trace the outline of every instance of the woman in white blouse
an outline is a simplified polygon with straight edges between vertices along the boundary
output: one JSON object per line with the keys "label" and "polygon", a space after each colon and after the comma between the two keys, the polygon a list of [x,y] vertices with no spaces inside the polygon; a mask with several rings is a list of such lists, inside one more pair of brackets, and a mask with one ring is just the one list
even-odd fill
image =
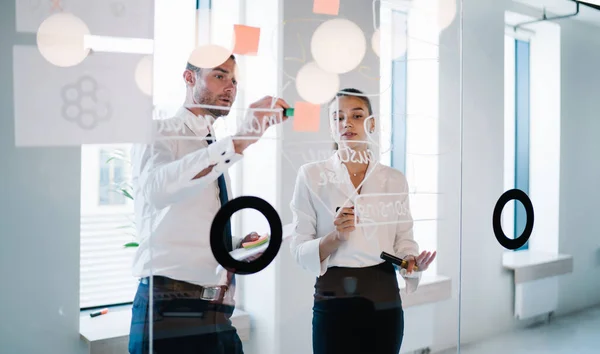
{"label": "woman in white blouse", "polygon": [[413,239],[413,221],[410,213],[407,181],[401,172],[378,163],[369,150],[369,139],[376,127],[369,99],[357,89],[343,89],[331,103],[330,114],[333,137],[339,147],[330,159],[304,164],[299,170],[291,207],[294,217],[294,230],[291,247],[295,260],[316,277],[313,312],[313,350],[315,354],[399,353],[404,331],[404,319],[395,266],[379,258],[383,251],[408,261],[408,267],[400,272],[406,281],[407,291],[412,292],[417,288],[421,272],[426,270],[435,257],[435,252],[419,252],[417,243]]}

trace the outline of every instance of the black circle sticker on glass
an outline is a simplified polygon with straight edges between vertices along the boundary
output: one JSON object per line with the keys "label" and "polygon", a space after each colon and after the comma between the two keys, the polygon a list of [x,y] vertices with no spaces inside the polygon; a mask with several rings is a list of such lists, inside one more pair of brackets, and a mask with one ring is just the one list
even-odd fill
{"label": "black circle sticker on glass", "polygon": [[[517,189],[511,189],[502,194],[495,206],[493,214],[493,230],[496,238],[501,245],[506,249],[515,250],[520,248],[526,244],[530,237],[533,229],[534,221],[534,211],[532,203],[527,194],[521,190]],[[505,234],[502,228],[501,221],[502,212],[506,204],[512,200],[516,200],[522,203],[526,212],[526,224],[523,232],[520,236],[510,240]]]}
{"label": "black circle sticker on glass", "polygon": [[[229,201],[218,211],[212,223],[210,233],[210,241],[211,249],[215,258],[222,267],[237,274],[254,274],[266,268],[274,259],[278,254],[282,241],[283,228],[281,220],[276,210],[266,201],[260,198],[252,196],[242,196]],[[269,244],[267,248],[261,256],[255,260],[248,262],[235,260],[229,253],[226,248],[224,240],[224,231],[227,223],[235,212],[247,208],[257,210],[266,218],[270,226],[270,233]]]}

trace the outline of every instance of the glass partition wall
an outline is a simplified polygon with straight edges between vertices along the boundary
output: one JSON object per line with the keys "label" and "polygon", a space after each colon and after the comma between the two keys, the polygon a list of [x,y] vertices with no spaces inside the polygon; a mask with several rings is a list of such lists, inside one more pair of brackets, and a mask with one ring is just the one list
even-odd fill
{"label": "glass partition wall", "polygon": [[0,348],[19,353],[317,353],[466,353],[593,352],[600,298],[597,224],[592,214],[597,170],[594,166],[597,76],[590,68],[600,54],[594,51],[600,13],[591,2],[559,2],[454,0],[271,0],[93,1],[88,4],[68,1],[17,1],[2,13],[3,43],[13,55],[2,62],[8,78],[2,99],[6,110],[4,159],[13,165],[4,176],[11,207],[3,211],[7,246],[0,249],[6,283],[42,289],[18,295],[7,291],[0,302],[11,323],[0,327]]}
{"label": "glass partition wall", "polygon": [[[233,353],[236,342],[248,353],[410,352],[458,347],[459,331],[461,152],[461,67],[460,4],[454,1],[332,1],[286,2],[263,0],[243,4],[233,1],[199,2],[197,13],[197,38],[191,55],[176,57],[217,76],[224,93],[214,101],[203,95],[209,87],[187,85],[187,93],[201,106],[187,106],[199,115],[193,128],[186,124],[178,135],[168,130],[176,126],[168,119],[195,119],[176,112],[182,96],[173,96],[160,103],[176,108],[158,123],[157,139],[148,156],[158,156],[167,145],[173,159],[194,146],[206,146],[209,131],[226,158],[212,162],[228,183],[228,203],[222,204],[220,179],[210,172],[187,185],[172,186],[182,196],[148,214],[155,231],[148,236],[146,261],[157,282],[170,282],[172,277],[199,277],[201,273],[184,274],[188,267],[212,264],[210,277],[189,282],[228,284],[231,313],[216,312],[215,340]],[[178,340],[163,336],[189,326],[191,332],[209,330],[204,324],[213,312],[154,296],[158,304],[149,341],[157,348],[167,347]],[[179,208],[194,210],[193,215],[213,215],[197,225],[203,236],[167,241],[160,228],[169,218],[189,220]],[[235,99],[223,117],[216,120],[213,131],[203,123],[222,97]],[[164,267],[170,252],[181,255],[183,264]],[[234,135],[233,150],[242,145],[243,158],[227,150],[228,136]],[[230,229],[234,240],[232,245],[223,242],[223,232]],[[412,259],[421,270],[406,273]],[[150,286],[157,295],[167,285]],[[215,74],[209,69],[224,62]],[[176,45],[165,38],[164,47]],[[155,56],[161,55],[156,39]]]}
{"label": "glass partition wall", "polygon": [[[198,8],[199,31],[195,52],[188,58],[198,67],[211,55],[233,53],[236,59],[225,62],[225,71],[236,68],[235,101],[227,115],[214,123],[217,142],[237,133],[234,141],[242,143],[262,132],[263,118],[274,125],[243,151],[243,159],[233,158],[221,161],[230,181],[229,201],[204,227],[203,247],[220,263],[218,278],[226,275],[225,269],[235,271],[235,310],[222,325],[236,327],[232,338],[220,333],[217,337],[240,341],[246,353],[408,352],[458,347],[459,287],[461,151],[460,108],[460,4],[454,2],[402,1],[284,2],[267,0],[243,3],[214,1]],[[249,262],[242,257],[253,254],[252,242],[238,244],[231,260],[221,236],[230,216],[232,235],[241,238],[255,232],[269,241],[258,246],[259,258]],[[202,145],[206,134],[201,123],[192,137],[160,132],[160,138],[180,147],[197,137]],[[169,315],[156,325],[195,321],[167,311]],[[149,265],[160,264],[161,241],[155,241]],[[202,198],[217,202],[215,191],[206,195],[189,204],[200,208]],[[421,270],[407,275],[406,267],[412,256]],[[157,210],[151,223],[162,223],[164,210]],[[403,258],[407,263],[394,264],[389,256]],[[156,337],[152,344],[162,347],[166,342]],[[218,45],[231,50],[218,52],[210,45]],[[215,188],[220,181],[212,177],[210,188]],[[159,274],[165,270],[150,266]]]}
{"label": "glass partition wall", "polygon": [[461,248],[460,351],[464,353],[532,353],[595,352],[598,342],[591,333],[598,327],[598,304],[600,297],[598,282],[589,280],[598,276],[598,237],[594,231],[594,222],[585,215],[599,189],[587,179],[597,173],[596,165],[587,161],[587,153],[595,149],[592,137],[599,131],[595,120],[597,105],[588,91],[597,85],[595,72],[590,69],[588,60],[598,54],[580,55],[596,42],[600,12],[589,1],[521,1],[493,2],[463,1],[462,92],[462,209]]}

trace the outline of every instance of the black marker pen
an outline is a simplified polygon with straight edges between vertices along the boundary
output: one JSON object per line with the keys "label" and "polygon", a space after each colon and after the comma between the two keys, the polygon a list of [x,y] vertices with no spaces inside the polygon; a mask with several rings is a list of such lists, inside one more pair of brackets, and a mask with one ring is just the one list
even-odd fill
{"label": "black marker pen", "polygon": [[[337,208],[336,206],[336,213],[342,208],[338,206]],[[353,209],[355,207],[353,206],[349,207]]]}
{"label": "black marker pen", "polygon": [[[408,268],[409,262],[405,260],[385,252],[381,252],[380,258],[387,261],[399,266],[400,267],[406,269]],[[414,265],[413,268],[414,271],[419,271],[419,270],[418,266]]]}

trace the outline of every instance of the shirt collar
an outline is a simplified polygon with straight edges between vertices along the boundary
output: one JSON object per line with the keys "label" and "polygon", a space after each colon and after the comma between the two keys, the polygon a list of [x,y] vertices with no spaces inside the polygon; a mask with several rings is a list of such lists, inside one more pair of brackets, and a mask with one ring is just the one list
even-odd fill
{"label": "shirt collar", "polygon": [[180,107],[175,116],[180,119],[182,119],[185,125],[198,137],[204,138],[210,133],[214,138],[214,133],[212,125],[214,123],[214,119],[209,115],[201,115],[197,116],[188,109],[184,107]]}
{"label": "shirt collar", "polygon": [[[354,157],[351,153],[342,157],[341,158],[337,150],[330,159],[330,162],[334,172],[337,176],[337,180],[342,181],[338,186],[347,197],[353,202],[358,195],[355,188],[350,179],[349,173],[346,167],[343,163],[344,161],[349,160],[360,161],[360,157],[355,153]],[[367,156],[371,156],[369,162],[362,185],[363,192],[365,185],[369,184],[372,178],[383,178],[382,174],[377,174],[375,170],[378,166],[379,162],[370,149]],[[377,181],[376,184],[379,185],[381,181]]]}

